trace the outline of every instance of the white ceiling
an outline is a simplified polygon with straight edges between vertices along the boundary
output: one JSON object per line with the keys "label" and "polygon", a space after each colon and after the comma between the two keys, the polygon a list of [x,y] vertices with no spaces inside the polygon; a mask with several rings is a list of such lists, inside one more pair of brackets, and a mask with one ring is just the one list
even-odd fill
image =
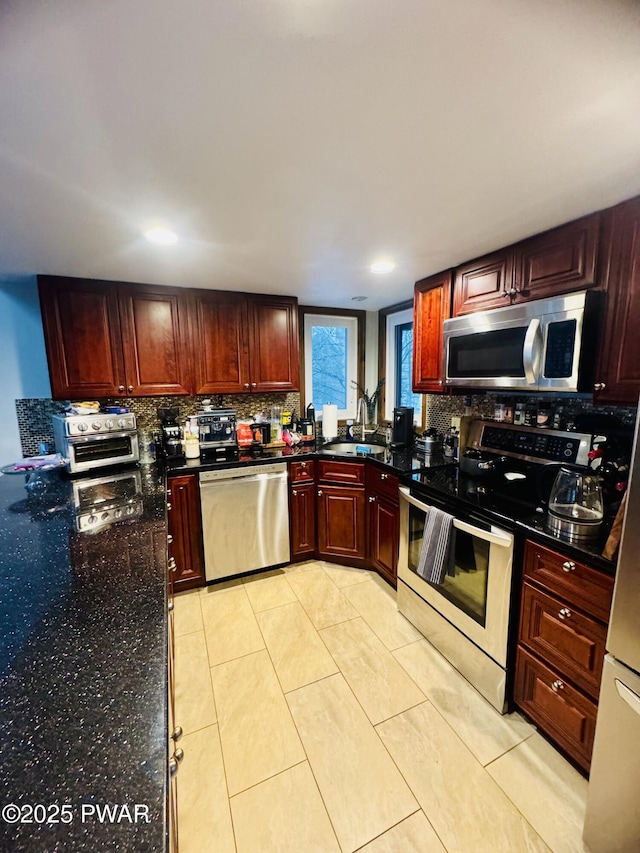
{"label": "white ceiling", "polygon": [[[0,0],[0,276],[43,273],[299,295],[302,303],[373,310],[411,297],[413,281],[528,235],[640,193],[640,3],[607,0]],[[153,247],[140,234],[153,224],[166,224],[182,236],[175,247]],[[368,264],[384,255],[394,258],[398,268],[388,276],[372,276]]]}

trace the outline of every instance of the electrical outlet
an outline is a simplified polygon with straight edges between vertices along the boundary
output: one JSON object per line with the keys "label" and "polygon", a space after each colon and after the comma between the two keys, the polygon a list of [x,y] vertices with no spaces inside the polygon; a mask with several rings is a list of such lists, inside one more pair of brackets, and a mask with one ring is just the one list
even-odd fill
{"label": "electrical outlet", "polygon": [[451,427],[456,429],[459,433],[460,432],[461,424],[461,417],[459,416],[452,416],[451,419]]}

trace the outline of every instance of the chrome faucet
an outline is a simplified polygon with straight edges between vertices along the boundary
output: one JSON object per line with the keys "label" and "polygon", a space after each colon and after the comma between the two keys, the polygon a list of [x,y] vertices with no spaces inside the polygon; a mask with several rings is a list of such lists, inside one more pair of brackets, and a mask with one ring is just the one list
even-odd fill
{"label": "chrome faucet", "polygon": [[359,425],[361,429],[361,440],[365,442],[367,433],[375,433],[376,428],[368,430],[365,428],[367,409],[366,401],[364,397],[360,397],[357,402],[356,415],[354,428]]}

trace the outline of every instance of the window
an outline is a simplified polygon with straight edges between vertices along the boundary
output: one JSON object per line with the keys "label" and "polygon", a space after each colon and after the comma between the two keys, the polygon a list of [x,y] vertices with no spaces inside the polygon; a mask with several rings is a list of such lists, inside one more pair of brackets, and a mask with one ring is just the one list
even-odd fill
{"label": "window", "polygon": [[400,406],[414,407],[414,421],[419,422],[421,418],[422,395],[413,393],[412,388],[413,315],[412,307],[407,309],[388,314],[386,318],[386,372],[387,380],[386,389],[385,416],[387,420],[392,420],[394,408]]}
{"label": "window", "polygon": [[313,313],[303,308],[304,316],[305,393],[306,403],[312,402],[316,410],[316,417],[321,416],[323,404],[334,403],[338,408],[338,419],[356,418],[357,390],[352,383],[358,379],[359,317],[336,314]]}

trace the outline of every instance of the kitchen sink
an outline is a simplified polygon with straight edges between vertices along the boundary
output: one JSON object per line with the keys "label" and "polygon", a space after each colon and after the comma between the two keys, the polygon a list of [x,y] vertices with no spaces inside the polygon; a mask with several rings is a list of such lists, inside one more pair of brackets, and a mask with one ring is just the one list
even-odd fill
{"label": "kitchen sink", "polygon": [[384,445],[374,444],[367,442],[361,442],[356,441],[352,442],[331,442],[325,445],[321,448],[321,452],[341,455],[356,456],[366,456],[371,455],[375,456],[384,455],[386,448]]}

